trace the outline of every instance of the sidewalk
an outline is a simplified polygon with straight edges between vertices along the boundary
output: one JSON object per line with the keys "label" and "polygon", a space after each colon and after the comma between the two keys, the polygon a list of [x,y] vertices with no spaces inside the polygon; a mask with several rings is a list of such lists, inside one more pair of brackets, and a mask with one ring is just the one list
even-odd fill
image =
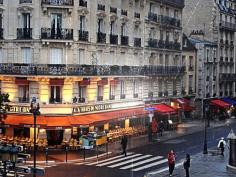
{"label": "sidewalk", "polygon": [[[236,171],[229,170],[225,167],[228,163],[228,148],[225,152],[225,156],[217,155],[214,156],[209,153],[205,155],[201,153],[191,157],[191,161],[190,174],[191,177],[235,177]],[[165,172],[160,172],[156,171],[148,173],[145,177],[160,177],[160,176],[164,177],[169,176],[168,170],[163,171]],[[173,175],[175,177],[183,177],[185,176],[185,172],[182,163],[181,165],[175,168]]]}
{"label": "sidewalk", "polygon": [[[164,132],[162,137],[158,137],[158,139],[154,139],[154,142],[157,141],[161,141],[159,142],[165,141],[188,134],[194,133],[203,130],[205,125],[203,121],[201,120],[193,120],[185,122],[184,122],[178,126],[177,130],[171,131],[166,131]],[[142,135],[144,136],[131,137],[129,138],[128,143],[128,149],[130,149],[142,146],[146,144],[152,144],[153,142],[149,142],[148,140],[148,136],[146,135]],[[53,150],[49,150],[48,157],[48,161],[55,162],[65,162],[66,158],[66,153],[64,150],[60,149],[51,149]],[[67,160],[70,161],[79,161],[84,159],[84,153],[83,149],[79,149],[81,150],[68,151],[67,156]],[[121,149],[120,141],[115,141],[117,142],[110,142],[108,145],[108,152],[116,153],[120,153]],[[45,163],[46,159],[46,156],[44,151],[40,151],[38,152],[37,153],[37,163]],[[97,155],[97,149],[92,149],[94,150],[86,150],[85,155],[86,159],[89,158],[98,156]],[[228,124],[223,121],[211,121],[210,126],[211,124],[210,128],[213,128],[227,125]],[[106,146],[102,146],[98,148],[98,153],[98,154],[102,154],[106,155]],[[26,160],[29,162],[33,162],[33,156],[31,153],[31,158]],[[235,123],[236,121],[235,119],[230,119],[231,123]]]}

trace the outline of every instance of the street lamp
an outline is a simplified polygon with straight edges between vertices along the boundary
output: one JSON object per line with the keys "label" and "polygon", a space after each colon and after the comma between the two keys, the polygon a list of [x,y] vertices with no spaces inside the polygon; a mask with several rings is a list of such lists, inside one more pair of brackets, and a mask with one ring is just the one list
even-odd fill
{"label": "street lamp", "polygon": [[207,124],[206,119],[208,114],[207,114],[209,110],[208,100],[204,100],[203,102],[203,106],[204,110],[203,108],[204,112],[204,121],[205,125],[203,126],[205,126],[204,133],[204,143],[203,154],[207,154],[208,153],[207,146]]}
{"label": "street lamp", "polygon": [[34,97],[33,96],[31,103],[30,107],[31,106],[30,112],[33,114],[34,118],[34,151],[33,153],[34,157],[33,161],[34,165],[33,170],[33,177],[36,177],[35,171],[36,167],[36,119],[37,115],[41,115],[40,114],[39,108],[40,109],[39,103],[38,103],[36,98]]}

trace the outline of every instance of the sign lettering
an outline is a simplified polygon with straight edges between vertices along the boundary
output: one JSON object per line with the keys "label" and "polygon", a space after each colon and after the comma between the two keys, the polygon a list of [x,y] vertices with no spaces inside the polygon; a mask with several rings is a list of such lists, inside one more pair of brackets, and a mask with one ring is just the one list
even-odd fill
{"label": "sign lettering", "polygon": [[9,112],[14,113],[30,113],[30,107],[28,106],[12,105],[11,106]]}
{"label": "sign lettering", "polygon": [[75,113],[83,113],[90,112],[99,111],[108,110],[112,108],[111,105],[112,104],[101,104],[97,105],[91,105],[83,106],[73,107],[73,108],[72,112]]}

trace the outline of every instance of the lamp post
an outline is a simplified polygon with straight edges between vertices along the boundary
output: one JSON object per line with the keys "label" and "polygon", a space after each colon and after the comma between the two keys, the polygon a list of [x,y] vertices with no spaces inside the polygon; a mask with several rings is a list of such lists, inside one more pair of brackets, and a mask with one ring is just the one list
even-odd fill
{"label": "lamp post", "polygon": [[208,154],[207,145],[207,124],[206,119],[208,114],[207,114],[209,110],[208,100],[207,102],[207,100],[203,100],[203,104],[204,116],[204,127],[205,125],[204,134],[204,143],[203,154]]}
{"label": "lamp post", "polygon": [[7,168],[6,170],[7,166],[7,161],[11,160],[10,159],[9,147],[5,144],[1,147],[1,152],[2,154],[1,159],[2,157],[1,161],[2,159],[3,165],[4,167],[2,176],[5,177],[7,177]]}
{"label": "lamp post", "polygon": [[18,156],[19,151],[17,147],[15,145],[14,147],[14,143],[10,149],[10,160],[13,165],[14,175],[15,177],[16,175],[16,164]]}
{"label": "lamp post", "polygon": [[35,171],[36,167],[36,119],[37,115],[40,115],[39,109],[40,109],[39,103],[37,101],[35,97],[33,97],[31,103],[30,107],[31,106],[30,112],[33,114],[34,120],[34,146],[33,157],[34,155],[33,164],[33,177],[36,177]]}

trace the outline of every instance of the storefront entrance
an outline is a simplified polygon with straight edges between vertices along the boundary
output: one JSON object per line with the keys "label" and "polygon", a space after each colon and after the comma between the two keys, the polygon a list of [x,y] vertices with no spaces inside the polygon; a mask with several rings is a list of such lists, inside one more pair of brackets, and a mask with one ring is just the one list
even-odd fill
{"label": "storefront entrance", "polygon": [[62,143],[64,130],[46,130],[47,137],[48,143],[48,145],[60,145]]}

